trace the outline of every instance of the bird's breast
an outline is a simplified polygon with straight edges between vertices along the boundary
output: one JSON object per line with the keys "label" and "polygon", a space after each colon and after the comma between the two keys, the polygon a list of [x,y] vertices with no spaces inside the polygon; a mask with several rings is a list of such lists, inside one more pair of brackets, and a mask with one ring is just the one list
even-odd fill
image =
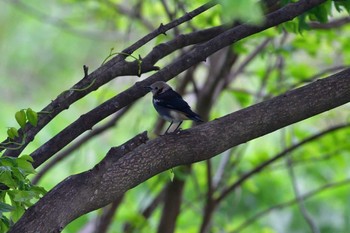
{"label": "bird's breast", "polygon": [[174,110],[170,110],[170,114],[173,119],[173,121],[178,122],[185,120],[189,119],[188,118],[185,114],[179,111]]}

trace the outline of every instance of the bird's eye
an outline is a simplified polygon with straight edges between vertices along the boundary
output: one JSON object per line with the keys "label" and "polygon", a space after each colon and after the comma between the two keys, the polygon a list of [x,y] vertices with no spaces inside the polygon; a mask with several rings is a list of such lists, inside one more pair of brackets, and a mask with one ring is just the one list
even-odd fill
{"label": "bird's eye", "polygon": [[155,90],[158,90],[158,87],[155,87]]}

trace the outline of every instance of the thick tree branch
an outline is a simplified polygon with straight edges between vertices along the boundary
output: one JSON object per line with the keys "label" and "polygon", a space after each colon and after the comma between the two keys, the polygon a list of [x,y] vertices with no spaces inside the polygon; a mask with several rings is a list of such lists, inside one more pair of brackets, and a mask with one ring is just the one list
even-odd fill
{"label": "thick tree branch", "polygon": [[91,170],[68,178],[59,184],[33,206],[27,210],[20,220],[11,228],[10,233],[19,232],[60,232],[69,222],[86,213],[106,205],[125,193],[125,192],[157,174],[173,167],[192,163],[208,159],[230,148],[297,122],[344,104],[350,101],[350,68],[341,72],[279,96],[193,128],[176,133],[160,137],[143,144],[147,139],[144,133],[120,147],[111,149],[103,160]]}
{"label": "thick tree branch", "polygon": [[34,177],[32,180],[32,184],[37,184],[39,181],[51,168],[70,155],[75,151],[81,147],[83,145],[92,139],[96,136],[104,132],[108,129],[115,126],[121,117],[129,110],[132,105],[130,105],[126,107],[117,112],[108,122],[97,128],[92,130],[89,134],[85,135],[74,144],[72,145],[68,148],[60,153],[47,163],[45,165]]}
{"label": "thick tree branch", "polygon": [[[118,76],[135,75],[139,75],[146,72],[160,69],[149,62],[142,62],[140,71],[139,61],[128,62],[124,60],[129,55],[159,35],[189,20],[216,5],[215,1],[211,1],[175,20],[165,25],[161,24],[159,28],[142,38],[124,50],[119,54],[90,74],[81,80],[68,90],[63,92],[59,96],[43,109],[41,110],[42,114],[39,115],[38,124],[34,127],[28,123],[23,130],[19,130],[20,137],[18,137],[17,142],[21,142],[25,138],[23,146],[19,149],[13,150],[9,149],[4,152],[4,156],[10,156],[14,157],[19,155],[23,150],[34,138],[36,134],[61,112],[69,108],[70,105]],[[4,143],[9,142],[9,138],[4,141]]]}
{"label": "thick tree branch", "polygon": [[194,65],[204,60],[209,56],[219,50],[243,38],[292,19],[310,9],[324,2],[326,0],[303,0],[296,3],[292,3],[270,14],[266,17],[265,24],[261,26],[253,26],[246,24],[235,27],[220,34],[207,42],[200,44],[180,58],[175,61],[147,79],[137,83],[132,87],[107,101],[98,107],[83,115],[77,120],[34,152],[32,154],[34,161],[34,167],[37,167],[85,131],[90,129],[97,123],[121,108],[126,106],[148,93],[144,88],[156,81],[162,80],[165,81],[170,80],[180,73]]}

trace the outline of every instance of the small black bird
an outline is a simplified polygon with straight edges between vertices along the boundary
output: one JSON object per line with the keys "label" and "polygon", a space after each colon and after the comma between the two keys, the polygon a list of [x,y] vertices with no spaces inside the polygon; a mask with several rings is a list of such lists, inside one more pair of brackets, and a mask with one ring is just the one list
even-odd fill
{"label": "small black bird", "polygon": [[192,120],[198,122],[203,122],[199,115],[193,112],[188,104],[181,96],[181,95],[176,92],[168,85],[164,82],[158,81],[147,87],[152,92],[153,96],[153,103],[154,107],[163,119],[171,122],[165,133],[166,134],[174,122],[175,123],[179,123],[174,132],[178,129],[183,121],[184,120]]}

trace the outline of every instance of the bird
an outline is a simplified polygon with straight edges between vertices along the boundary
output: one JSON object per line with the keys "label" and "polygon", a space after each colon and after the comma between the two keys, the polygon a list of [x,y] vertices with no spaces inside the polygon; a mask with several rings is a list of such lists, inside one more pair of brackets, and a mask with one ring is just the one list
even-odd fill
{"label": "bird", "polygon": [[168,131],[173,124],[174,123],[179,123],[174,132],[176,132],[184,120],[192,120],[199,123],[203,121],[197,113],[193,112],[187,102],[182,98],[180,94],[173,90],[169,85],[162,81],[158,81],[147,87],[146,88],[152,92],[153,96],[153,105],[156,110],[161,117],[167,121],[171,122],[165,133],[167,135]]}

